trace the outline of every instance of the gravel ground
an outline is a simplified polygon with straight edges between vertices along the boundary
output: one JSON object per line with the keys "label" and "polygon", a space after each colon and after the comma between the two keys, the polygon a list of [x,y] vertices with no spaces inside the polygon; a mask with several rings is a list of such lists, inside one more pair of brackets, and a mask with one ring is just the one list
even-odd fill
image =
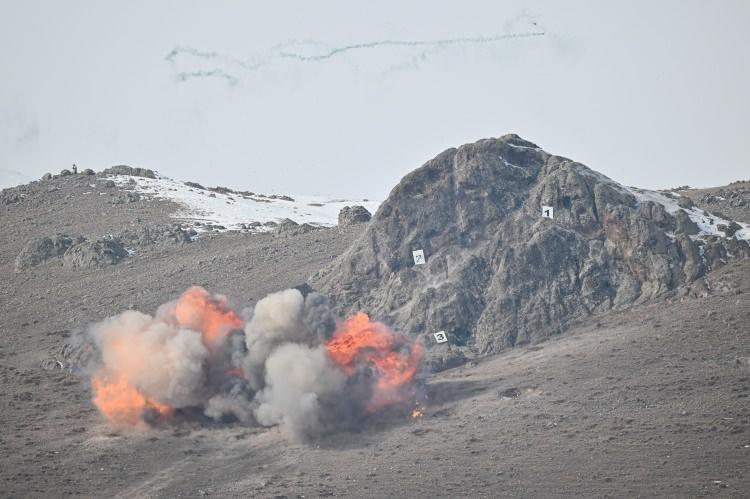
{"label": "gravel ground", "polygon": [[104,181],[80,176],[37,183],[21,200],[0,206],[5,237],[0,238],[0,315],[0,494],[4,497],[78,496],[83,497],[320,497],[417,497],[690,496],[745,497],[750,484],[747,468],[750,449],[750,261],[735,262],[709,275],[711,295],[699,299],[676,295],[625,313],[612,314],[575,325],[563,337],[510,351],[431,376],[426,380],[429,400],[424,416],[408,420],[380,418],[364,422],[361,432],[340,432],[307,444],[290,444],[278,431],[230,425],[201,426],[195,423],[131,433],[109,427],[91,405],[87,382],[59,370],[43,370],[40,365],[61,349],[72,329],[131,307],[150,312],[194,283],[224,294],[239,308],[247,307],[269,292],[300,283],[341,252],[361,233],[361,227],[327,229],[294,236],[234,233],[205,235],[191,244],[142,250],[117,265],[100,269],[68,269],[57,258],[25,272],[15,273],[12,261],[29,238],[61,233],[96,237],[147,223],[167,223],[176,206],[152,199],[112,205],[120,193],[102,185]]}

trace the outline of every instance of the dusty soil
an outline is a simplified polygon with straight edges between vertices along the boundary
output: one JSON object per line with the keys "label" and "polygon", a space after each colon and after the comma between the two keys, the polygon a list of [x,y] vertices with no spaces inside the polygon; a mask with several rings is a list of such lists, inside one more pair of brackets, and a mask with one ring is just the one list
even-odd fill
{"label": "dusty soil", "polygon": [[54,260],[23,273],[13,272],[13,260],[27,239],[62,232],[96,237],[138,223],[167,221],[173,205],[147,200],[112,206],[109,195],[82,194],[94,189],[76,179],[57,179],[58,191],[39,193],[0,208],[4,235],[0,242],[0,413],[0,495],[4,497],[80,496],[85,497],[303,497],[406,497],[699,496],[744,497],[750,488],[750,328],[750,261],[735,262],[708,275],[711,294],[702,299],[676,295],[627,312],[598,317],[573,326],[561,337],[487,358],[426,378],[429,403],[423,417],[367,420],[359,432],[337,432],[310,443],[290,443],[278,430],[226,425],[181,424],[173,427],[131,432],[109,426],[94,410],[86,381],[58,369],[44,370],[40,365],[60,350],[72,329],[131,307],[149,312],[194,283],[226,294],[238,308],[250,305],[269,292],[298,284],[345,249],[360,232],[360,227],[328,229],[297,236],[214,234],[187,245],[144,251],[106,269],[71,270]]}

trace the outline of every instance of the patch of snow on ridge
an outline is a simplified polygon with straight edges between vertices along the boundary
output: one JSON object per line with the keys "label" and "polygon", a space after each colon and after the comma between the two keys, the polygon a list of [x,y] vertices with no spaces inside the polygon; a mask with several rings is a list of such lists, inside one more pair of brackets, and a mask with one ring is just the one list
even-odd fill
{"label": "patch of snow on ridge", "polygon": [[[688,216],[698,227],[700,232],[690,238],[697,239],[709,236],[714,236],[726,238],[726,234],[717,227],[720,225],[728,226],[732,221],[724,219],[704,211],[696,206],[689,208],[684,208],[680,207],[676,199],[659,192],[635,188],[626,188],[640,201],[651,201],[663,205],[668,213],[673,215],[680,210],[684,211]],[[734,222],[743,227],[731,237],[735,239],[750,241],[750,225],[739,222]],[[673,196],[680,197],[678,193]]]}
{"label": "patch of snow on ridge", "polygon": [[[243,230],[245,224],[275,222],[288,218],[300,224],[306,223],[319,226],[335,226],[338,222],[338,213],[344,206],[361,205],[374,214],[381,202],[333,199],[319,196],[291,196],[295,200],[275,199],[261,195],[252,195],[235,192],[222,193],[190,186],[181,181],[159,176],[155,179],[131,176],[119,175],[110,177],[118,186],[129,188],[142,195],[173,201],[182,207],[171,216],[182,221],[208,223],[224,226],[228,230]],[[270,226],[253,228],[258,231],[270,230]]]}

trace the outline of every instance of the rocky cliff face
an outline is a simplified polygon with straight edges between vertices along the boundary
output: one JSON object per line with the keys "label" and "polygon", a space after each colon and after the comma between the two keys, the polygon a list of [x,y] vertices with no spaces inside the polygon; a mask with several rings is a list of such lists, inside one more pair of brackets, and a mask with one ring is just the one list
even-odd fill
{"label": "rocky cliff face", "polygon": [[[537,340],[562,331],[569,320],[650,300],[696,280],[729,257],[747,255],[750,230],[744,225],[730,237],[715,228],[729,225],[729,221],[717,219],[672,195],[628,189],[577,162],[551,154],[513,134],[447,150],[401,180],[374,216],[363,236],[329,267],[312,277],[313,285],[330,296],[341,314],[361,309],[413,335],[446,330],[451,348],[469,347],[483,353]],[[423,250],[427,264],[416,266],[412,251]],[[543,217],[542,206],[553,207],[552,219]]]}

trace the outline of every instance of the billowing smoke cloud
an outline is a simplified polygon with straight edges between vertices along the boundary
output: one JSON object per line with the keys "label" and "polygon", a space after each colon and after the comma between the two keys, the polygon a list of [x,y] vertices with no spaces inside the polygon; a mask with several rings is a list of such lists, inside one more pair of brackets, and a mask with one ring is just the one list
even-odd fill
{"label": "billowing smoke cloud", "polygon": [[281,425],[288,435],[306,437],[352,425],[386,407],[409,410],[419,402],[412,378],[422,357],[422,346],[361,314],[337,323],[324,296],[314,292],[304,295],[295,288],[272,294],[259,301],[245,322],[228,306],[225,297],[210,294],[200,287],[187,289],[178,300],[162,305],[153,316],[135,311],[127,311],[92,325],[76,340],[74,348],[79,352],[79,370],[91,376],[94,403],[111,422],[122,425],[161,424],[198,415],[208,421],[230,421],[267,426]]}
{"label": "billowing smoke cloud", "polygon": [[326,429],[324,420],[326,399],[331,404],[345,385],[345,375],[331,363],[324,348],[320,346],[314,348],[304,345],[287,343],[273,351],[266,362],[266,387],[255,396],[258,404],[255,414],[259,423],[266,426],[280,424],[294,435],[312,435]]}
{"label": "billowing smoke cloud", "polygon": [[158,319],[136,311],[127,311],[117,316],[106,320],[92,327],[90,334],[100,352],[104,370],[109,373],[125,373],[129,384],[165,404],[178,407],[191,405],[199,402],[199,390],[205,377],[202,367],[209,353],[202,341],[200,333],[187,329],[176,328]]}

